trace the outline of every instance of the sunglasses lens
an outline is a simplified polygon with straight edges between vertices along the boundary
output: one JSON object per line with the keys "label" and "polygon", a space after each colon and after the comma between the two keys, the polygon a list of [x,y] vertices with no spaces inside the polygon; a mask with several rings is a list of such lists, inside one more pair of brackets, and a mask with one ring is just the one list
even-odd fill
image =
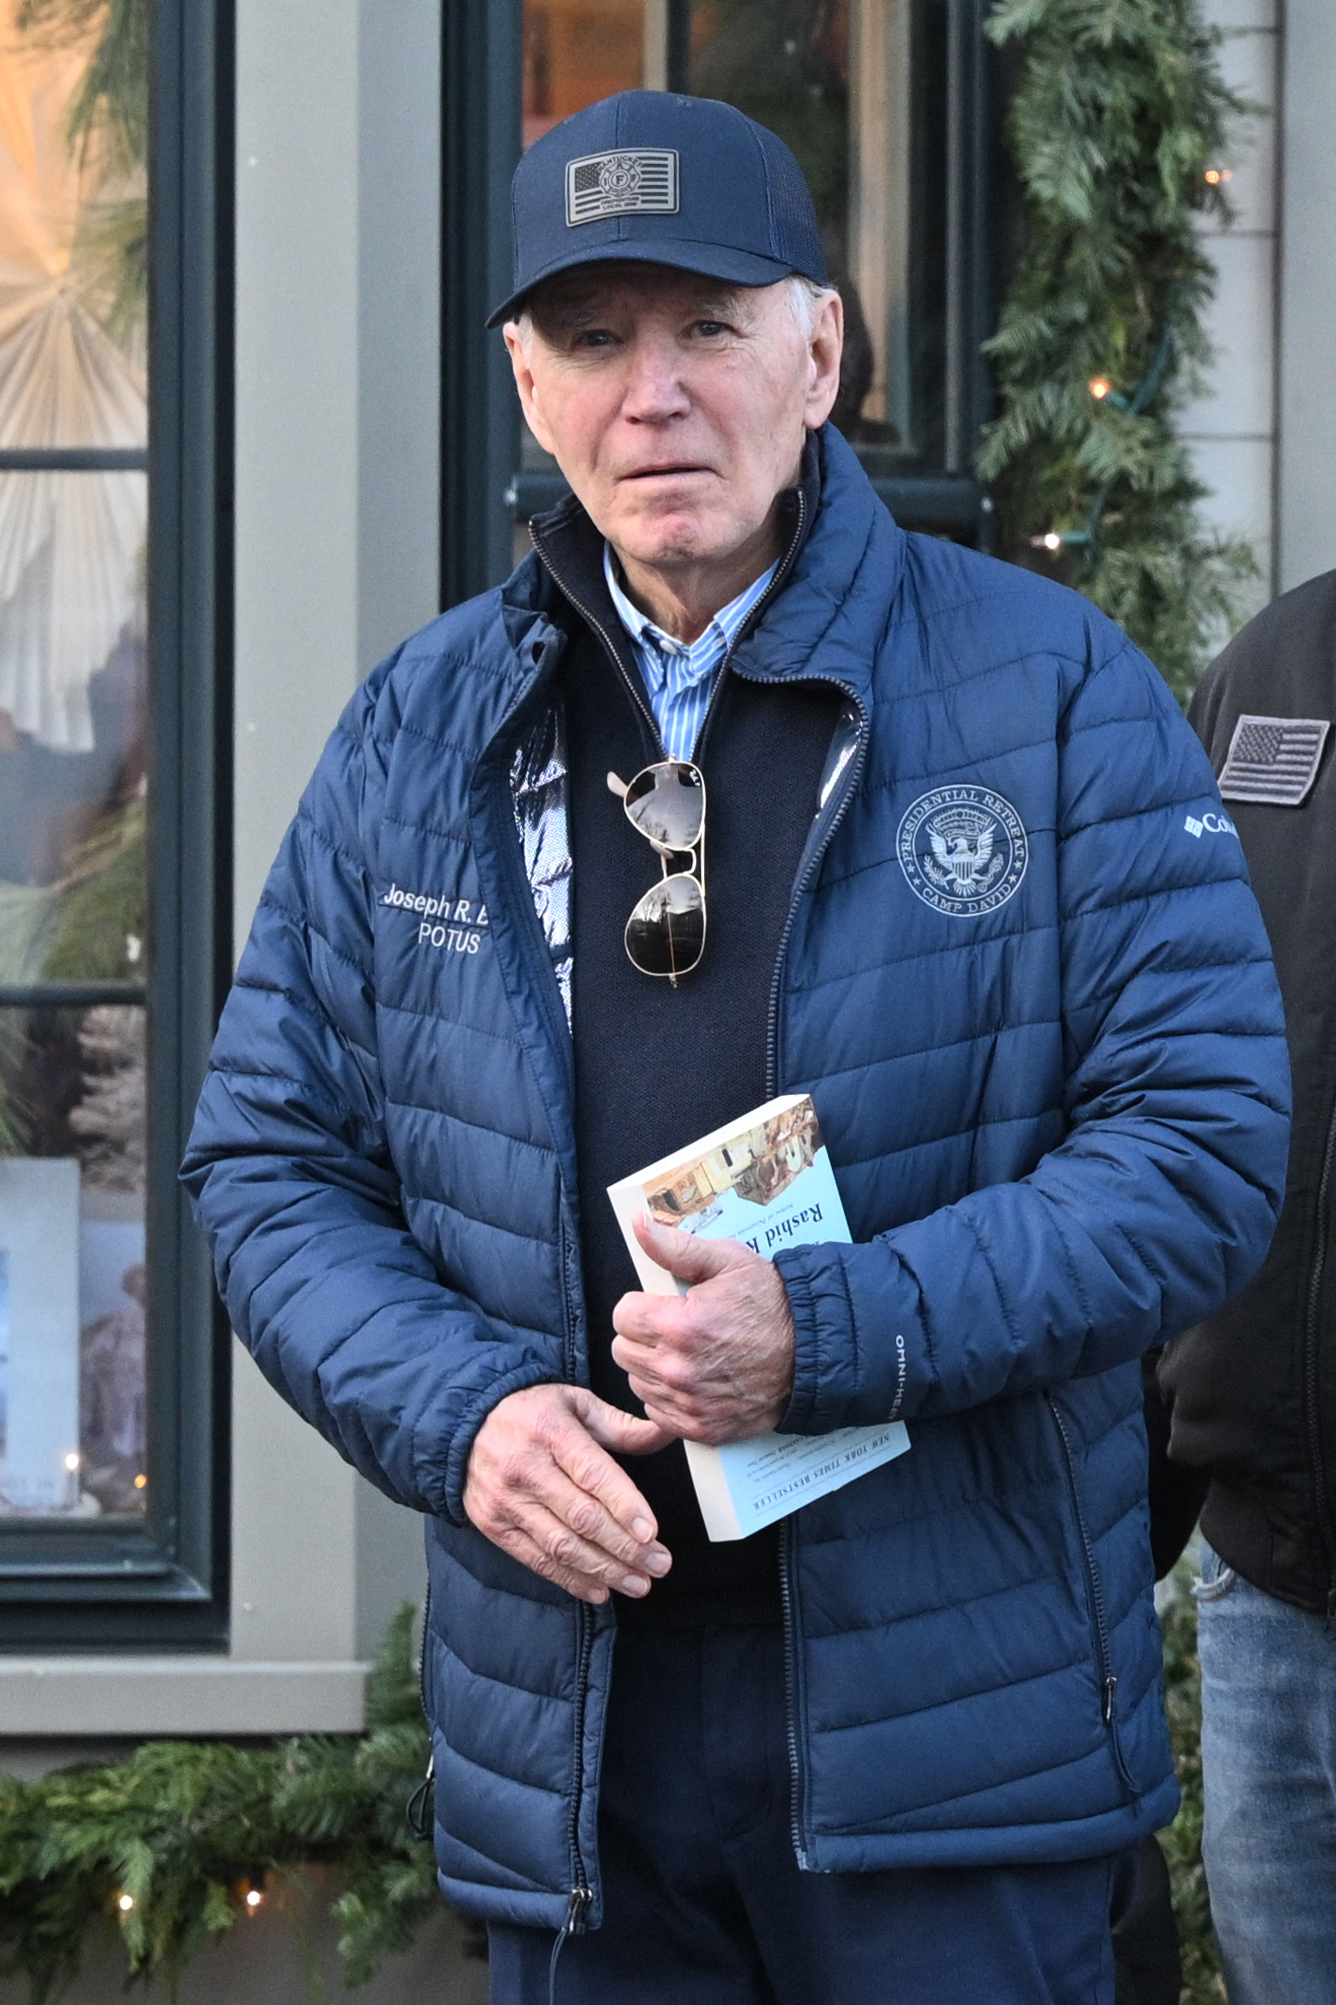
{"label": "sunglasses lens", "polygon": [[664,761],[643,770],[629,784],[624,799],[626,813],[637,830],[661,848],[679,853],[694,849],[700,837],[703,820],[705,795],[702,777],[697,767],[685,761]]}
{"label": "sunglasses lens", "polygon": [[705,934],[704,894],[698,881],[687,873],[667,876],[638,902],[625,928],[626,952],[636,968],[647,975],[673,977],[690,972],[702,958]]}

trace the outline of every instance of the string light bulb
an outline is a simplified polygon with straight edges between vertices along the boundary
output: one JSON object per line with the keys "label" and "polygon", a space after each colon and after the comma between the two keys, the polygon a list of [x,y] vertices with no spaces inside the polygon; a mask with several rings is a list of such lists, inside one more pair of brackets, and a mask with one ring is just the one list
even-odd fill
{"label": "string light bulb", "polygon": [[1211,167],[1204,172],[1204,179],[1208,185],[1215,187],[1225,184],[1232,180],[1232,171],[1226,168]]}
{"label": "string light bulb", "polygon": [[145,1473],[138,1473],[133,1480],[133,1485],[136,1490],[142,1491],[147,1487],[148,1479]]}
{"label": "string light bulb", "polygon": [[63,1464],[66,1470],[73,1475],[80,1468],[81,1458],[77,1451],[71,1451],[63,1457]]}
{"label": "string light bulb", "polygon": [[117,1897],[116,1905],[120,1913],[128,1915],[136,1906],[135,1898],[127,1892],[123,1892]]}
{"label": "string light bulb", "polygon": [[266,1903],[266,1895],[262,1886],[248,1879],[243,1879],[236,1884],[235,1890],[236,1896],[244,1912],[254,1917]]}
{"label": "string light bulb", "polygon": [[[1135,418],[1145,414],[1164,383],[1173,359],[1174,337],[1172,329],[1166,329],[1160,337],[1149,372],[1137,389],[1129,396],[1114,390],[1106,377],[1090,379],[1088,388],[1092,396]],[[1096,494],[1084,528],[1060,531],[1052,530],[1030,537],[1030,547],[1055,554],[1065,549],[1085,548],[1092,551],[1097,547],[1106,507],[1114,484],[1112,476],[1105,481]],[[1227,178],[1229,170],[1212,170]]]}
{"label": "string light bulb", "polygon": [[255,1912],[263,1905],[265,1897],[260,1890],[252,1888],[244,1895],[244,1904],[249,1911]]}

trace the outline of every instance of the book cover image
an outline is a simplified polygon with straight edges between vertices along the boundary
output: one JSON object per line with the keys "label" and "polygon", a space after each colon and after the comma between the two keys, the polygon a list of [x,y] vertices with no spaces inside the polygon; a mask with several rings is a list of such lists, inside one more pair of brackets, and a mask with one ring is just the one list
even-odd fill
{"label": "book cover image", "polygon": [[787,1244],[849,1237],[843,1210],[812,1101],[804,1096],[751,1126],[733,1131],[724,1140],[658,1174],[649,1172],[642,1184],[646,1208],[656,1222],[712,1239],[735,1238],[768,1259]]}

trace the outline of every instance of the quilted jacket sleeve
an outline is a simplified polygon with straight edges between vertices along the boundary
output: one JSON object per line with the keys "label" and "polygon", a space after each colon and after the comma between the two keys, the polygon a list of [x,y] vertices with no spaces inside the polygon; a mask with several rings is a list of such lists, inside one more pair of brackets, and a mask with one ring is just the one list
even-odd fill
{"label": "quilted jacket sleeve", "polygon": [[1282,1013],[1267,942],[1236,837],[1194,841],[1185,817],[1220,808],[1208,762],[1157,673],[1128,643],[1119,645],[1084,679],[1065,720],[1057,827],[1068,1134],[1023,1180],[993,1185],[864,1245],[791,1248],[777,1258],[796,1318],[797,1376],[785,1429],[811,1433],[887,1418],[948,1413],[1127,1362],[1218,1308],[1247,1282],[1263,1259],[1279,1212],[1288,1140],[1289,1078]]}
{"label": "quilted jacket sleeve", "polygon": [[373,725],[378,678],[371,678],[350,705],[327,747],[269,877],[217,1036],[182,1175],[213,1251],[218,1284],[235,1328],[274,1387],[369,1479],[405,1506],[463,1521],[461,1494],[471,1440],[486,1413],[509,1392],[554,1375],[537,1334],[491,1327],[474,1305],[444,1285],[404,1224],[384,1127],[377,1058],[367,831],[375,827],[380,785]]}

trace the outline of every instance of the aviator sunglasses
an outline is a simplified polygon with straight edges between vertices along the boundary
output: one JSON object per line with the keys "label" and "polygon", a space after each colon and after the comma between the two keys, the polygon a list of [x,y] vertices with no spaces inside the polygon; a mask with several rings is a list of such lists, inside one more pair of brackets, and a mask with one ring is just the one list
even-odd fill
{"label": "aviator sunglasses", "polygon": [[[628,821],[660,854],[663,878],[637,902],[626,924],[624,939],[627,956],[641,973],[673,982],[696,968],[702,958],[706,928],[703,852],[706,795],[703,775],[693,762],[667,759],[646,767],[625,786],[615,774],[608,773],[608,786],[621,798]],[[686,869],[670,867],[685,858]]]}

